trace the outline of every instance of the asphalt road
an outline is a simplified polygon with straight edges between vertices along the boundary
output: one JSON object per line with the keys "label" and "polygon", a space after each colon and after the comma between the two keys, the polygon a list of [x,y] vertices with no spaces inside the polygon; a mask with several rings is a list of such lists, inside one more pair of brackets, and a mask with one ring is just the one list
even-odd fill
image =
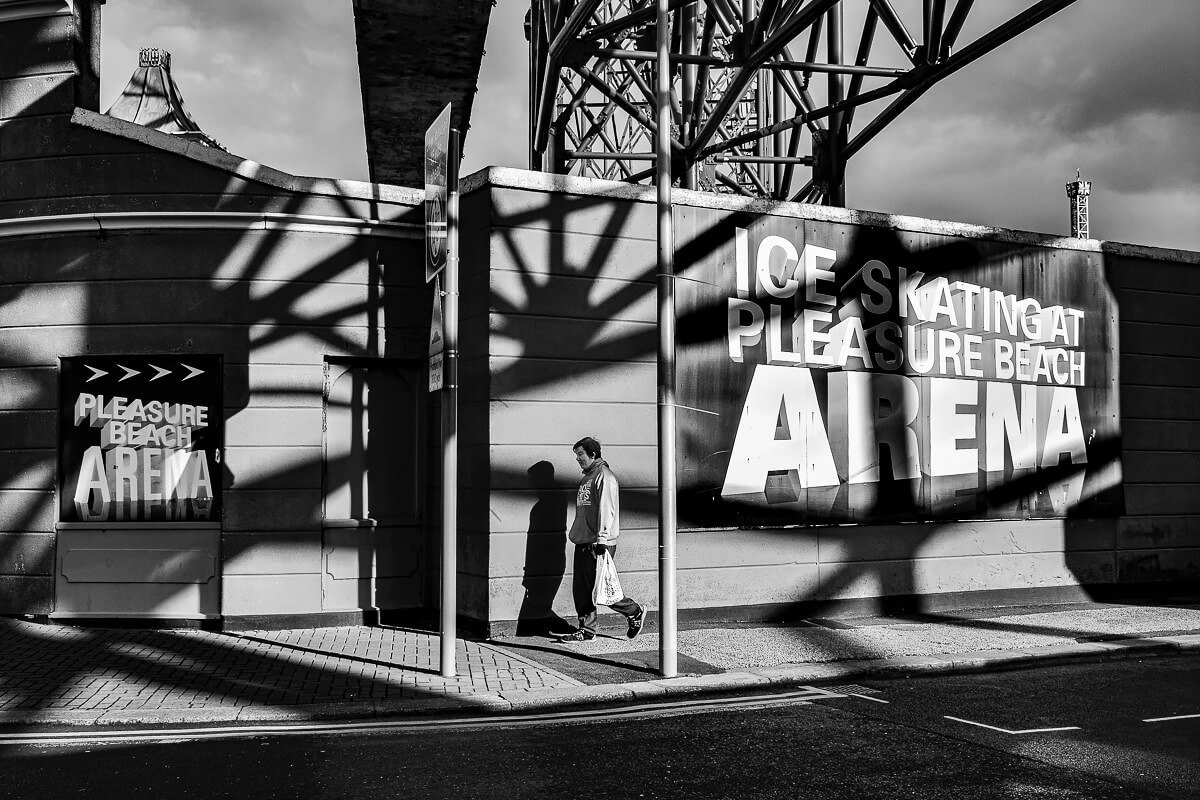
{"label": "asphalt road", "polygon": [[317,732],[210,740],[5,746],[0,749],[0,796],[25,798],[98,797],[377,798],[855,798],[1200,798],[1200,657],[1166,657],[986,674],[867,681],[832,688],[843,697],[687,713],[651,709],[609,720],[492,724],[348,734]]}

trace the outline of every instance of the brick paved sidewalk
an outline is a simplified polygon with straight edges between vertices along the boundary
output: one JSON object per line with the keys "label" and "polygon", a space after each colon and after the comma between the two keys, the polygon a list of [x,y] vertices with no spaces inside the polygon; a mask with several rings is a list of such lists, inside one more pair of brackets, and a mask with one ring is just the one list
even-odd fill
{"label": "brick paved sidewalk", "polygon": [[442,713],[488,713],[616,703],[701,692],[730,692],[765,686],[789,686],[881,674],[999,669],[1067,661],[1200,653],[1200,609],[1193,602],[1150,606],[1096,604],[920,617],[916,619],[869,618],[792,626],[743,624],[694,628],[679,632],[680,678],[657,678],[658,636],[654,627],[635,641],[626,640],[623,629],[580,644],[556,644],[543,637],[514,637],[498,643],[457,641],[457,677],[446,679],[439,675],[439,635],[394,627],[357,627],[228,633],[187,630],[140,630],[67,627],[0,618],[0,728],[13,726],[298,721]]}
{"label": "brick paved sidewalk", "polygon": [[460,707],[467,697],[478,696],[482,706],[497,695],[580,686],[578,681],[524,658],[475,641],[457,641],[458,678],[442,678],[439,673],[439,636],[400,628],[333,628],[268,632],[216,633],[193,630],[134,630],[66,627],[0,619],[0,723],[69,722],[119,723],[155,716],[167,721],[261,719],[273,713],[280,718],[356,713],[365,716],[427,707],[435,709],[454,698]]}

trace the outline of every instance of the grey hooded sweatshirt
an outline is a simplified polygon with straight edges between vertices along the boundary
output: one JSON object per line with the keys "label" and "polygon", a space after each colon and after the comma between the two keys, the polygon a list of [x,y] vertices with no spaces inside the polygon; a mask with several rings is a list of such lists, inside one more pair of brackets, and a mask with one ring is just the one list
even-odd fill
{"label": "grey hooded sweatshirt", "polygon": [[589,544],[594,543],[607,544],[614,543],[619,535],[619,482],[606,461],[598,458],[583,475],[577,494],[576,513],[569,535],[570,541],[576,544]]}

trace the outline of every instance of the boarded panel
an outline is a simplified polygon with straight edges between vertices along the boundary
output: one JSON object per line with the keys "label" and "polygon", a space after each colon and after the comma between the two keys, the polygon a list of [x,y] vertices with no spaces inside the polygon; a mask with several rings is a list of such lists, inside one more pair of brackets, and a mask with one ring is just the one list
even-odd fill
{"label": "boarded panel", "polygon": [[1116,314],[1097,259],[1049,248],[779,216],[741,214],[676,207],[677,269],[689,278],[678,286],[679,373],[680,509],[682,525],[775,525],[898,520],[1115,515],[1121,510],[1116,372]]}
{"label": "boarded panel", "polygon": [[55,410],[57,398],[57,361],[41,367],[0,368],[0,408],[5,410],[28,409]]}
{"label": "boarded panel", "polygon": [[321,575],[315,572],[310,574],[227,575],[222,579],[221,610],[222,616],[255,616],[269,614],[296,614],[315,613],[321,611]]}
{"label": "boarded panel", "polygon": [[1132,516],[1191,515],[1200,514],[1200,484],[1139,484],[1127,483],[1126,488],[1127,513]]}
{"label": "boarded panel", "polygon": [[596,320],[618,319],[628,321],[654,323],[657,317],[657,299],[654,285],[582,276],[552,276],[542,283],[533,283],[526,274],[511,272],[493,272],[491,276],[491,310],[508,313],[527,311],[543,313],[557,303],[573,309],[577,318]]}
{"label": "boarded panel", "polygon": [[[368,325],[378,313],[377,308],[368,308],[368,287],[348,284],[286,283],[172,280],[140,283],[134,292],[127,283],[92,281],[83,292],[75,283],[42,283],[26,288],[20,306],[7,312],[4,322],[10,326],[53,326],[65,320],[80,320],[95,325],[124,324],[206,324],[247,326],[262,320],[273,320],[282,325],[307,325],[324,318],[337,319],[341,325],[362,327]],[[390,308],[402,319],[416,316],[421,298],[415,293],[397,294]]]}
{"label": "boarded panel", "polygon": [[490,356],[518,356],[542,358],[571,358],[581,361],[611,361],[624,360],[651,361],[655,359],[657,340],[656,326],[649,323],[610,320],[599,324],[590,320],[526,314],[492,314],[490,319],[491,335]]}
{"label": "boarded panel", "polygon": [[1142,322],[1157,323],[1167,323],[1194,326],[1198,323],[1197,312],[1200,307],[1200,298],[1176,291],[1148,291],[1137,289],[1122,291],[1119,296],[1119,303],[1121,319],[1124,323]]}
{"label": "boarded panel", "polygon": [[[1137,356],[1123,356],[1120,361],[1122,381],[1126,386],[1137,386],[1200,387],[1200,360],[1193,358],[1180,358],[1141,355]],[[1129,413],[1124,413],[1125,418],[1129,419]]]}
{"label": "boarded panel", "polygon": [[534,359],[494,356],[489,359],[491,374],[490,397],[499,400],[546,400],[555,401],[587,399],[597,403],[638,401],[655,403],[657,380],[657,364],[650,362],[617,362],[611,363],[581,362],[574,359]]}
{"label": "boarded panel", "polygon": [[[575,488],[578,484],[580,471],[569,444],[552,447],[540,445],[497,445],[488,449],[492,475],[492,489],[524,489],[534,485],[535,476],[530,472],[536,468],[537,474],[542,480],[548,479],[565,487]],[[608,461],[624,489],[654,488],[658,486],[656,449],[653,445],[639,446],[623,446],[603,447],[602,456]],[[464,453],[464,458],[469,460],[472,456]]]}
{"label": "boarded panel", "polygon": [[48,410],[0,410],[0,447],[8,449],[31,449],[52,448],[56,446],[55,412]]}
{"label": "boarded panel", "polygon": [[247,408],[239,411],[228,419],[226,432],[227,442],[230,446],[292,446],[319,447],[322,443],[323,414],[320,407],[310,408]]}
{"label": "boarded panel", "polygon": [[1200,548],[1191,548],[1135,550],[1121,551],[1118,555],[1118,573],[1120,582],[1193,581],[1200,570]]}
{"label": "boarded panel", "polygon": [[215,558],[213,553],[202,550],[164,549],[107,549],[74,547],[65,549],[60,556],[63,579],[71,583],[204,583],[215,577]]}
{"label": "boarded panel", "polygon": [[226,488],[249,489],[312,489],[321,487],[321,448],[317,446],[298,446],[294,447],[228,447],[225,452],[225,470]]}
{"label": "boarded panel", "polygon": [[[490,533],[543,533],[557,528],[561,520],[565,520],[566,526],[560,529],[565,532],[575,514],[575,488],[569,488],[558,491],[542,490],[537,492],[495,491],[490,493],[488,503]],[[622,486],[620,512],[621,528],[657,527],[656,495]]]}
{"label": "boarded panel", "polygon": [[1196,353],[1200,351],[1200,327],[1140,322],[1128,322],[1121,323],[1121,352],[1126,355],[1142,355],[1184,357],[1194,358]]}
{"label": "boarded panel", "polygon": [[277,530],[302,530],[319,527],[321,519],[321,489],[315,488],[310,490],[231,490],[226,492],[224,526],[227,531]]}
{"label": "boarded panel", "polygon": [[[1129,418],[1167,420],[1196,420],[1200,413],[1200,389],[1156,387],[1143,387],[1124,385],[1122,392],[1122,409]],[[1136,447],[1136,442],[1131,440],[1129,444]]]}
{"label": "boarded panel", "polygon": [[654,203],[616,202],[607,197],[576,195],[501,188],[492,188],[492,217],[494,229],[518,227],[524,230],[565,231],[599,236],[646,240],[652,244],[657,231]]}
{"label": "boarded panel", "polygon": [[298,532],[282,531],[276,532],[225,533],[222,538],[222,575],[254,575],[278,573],[314,573],[320,570],[321,548],[321,532],[311,530]]}
{"label": "boarded panel", "polygon": [[217,575],[217,562],[220,533],[216,527],[183,529],[159,528],[152,525],[137,530],[72,528],[59,531],[55,617],[98,616],[203,617],[217,614],[219,582]]}
{"label": "boarded panel", "polygon": [[885,561],[873,562],[868,570],[852,564],[822,564],[819,597],[833,599],[849,599],[895,595],[930,594],[1042,587],[1072,586],[1085,582],[1111,582],[1114,578],[1112,554],[1100,552],[1084,556],[1072,556],[1070,564],[1062,553],[1015,554],[993,556]]}
{"label": "boarded panel", "polygon": [[[0,120],[20,115],[29,116],[69,113],[75,107],[74,76],[70,74],[59,74],[0,79]],[[16,172],[15,164],[0,163],[0,185],[9,186]],[[5,194],[24,196],[13,191]]]}
{"label": "boarded panel", "polygon": [[51,491],[0,489],[0,531],[25,532],[52,532],[54,528],[55,514],[55,493]]}
{"label": "boarded panel", "polygon": [[0,487],[7,489],[54,489],[57,449],[47,450],[0,450]]}
{"label": "boarded panel", "polygon": [[1136,450],[1127,446],[1124,461],[1126,482],[1133,483],[1186,484],[1200,484],[1200,452],[1153,452]]}
{"label": "boarded panel", "polygon": [[1134,450],[1167,451],[1183,451],[1200,452],[1200,421],[1166,421],[1133,419],[1125,418],[1123,425],[1123,437],[1126,443],[1126,451]]}
{"label": "boarded panel", "polygon": [[0,568],[0,574],[19,575],[52,575],[54,566],[55,536],[51,534],[39,533],[0,533],[0,552],[6,553],[7,561]]}
{"label": "boarded panel", "polygon": [[494,275],[500,273],[517,273],[534,285],[540,287],[550,285],[555,278],[564,277],[593,280],[613,280],[643,283],[642,291],[653,294],[655,285],[656,245],[651,241],[586,234],[580,231],[554,232],[532,228],[507,228],[494,231],[490,243],[491,267]]}
{"label": "boarded panel", "polygon": [[518,444],[534,441],[553,447],[566,445],[567,449],[584,436],[596,438],[606,450],[611,446],[655,444],[657,432],[657,405],[643,403],[597,403],[581,397],[578,402],[550,402],[494,401],[490,404],[491,435],[489,440],[495,445]]}
{"label": "boarded panel", "polygon": [[1123,519],[1118,544],[1119,549],[1139,549],[1196,548],[1200,547],[1200,516],[1155,516],[1153,517],[1128,517]]}
{"label": "boarded panel", "polygon": [[1118,291],[1118,300],[1123,304],[1126,292],[1120,290],[1126,289],[1200,295],[1200,271],[1195,264],[1177,263],[1162,260],[1140,259],[1117,255],[1108,256],[1110,266],[1109,275],[1113,285]]}
{"label": "boarded panel", "polygon": [[[249,329],[235,327],[199,326],[184,328],[166,323],[157,325],[115,325],[93,326],[66,323],[55,327],[4,329],[3,334],[12,366],[51,366],[62,352],[123,353],[153,355],[169,349],[183,353],[198,352],[221,352],[234,363],[310,364],[321,355],[367,355],[373,341],[378,346],[378,338],[370,328],[339,326],[282,326],[271,323],[256,324]],[[390,351],[395,335],[404,336],[404,330],[388,328],[386,340]],[[419,340],[428,335],[425,331],[413,331]],[[422,353],[426,343],[420,341]]]}

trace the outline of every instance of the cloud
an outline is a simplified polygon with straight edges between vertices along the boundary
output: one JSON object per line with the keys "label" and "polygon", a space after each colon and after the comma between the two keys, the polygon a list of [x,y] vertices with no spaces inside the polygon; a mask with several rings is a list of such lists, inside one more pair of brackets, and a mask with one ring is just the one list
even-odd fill
{"label": "cloud", "polygon": [[141,46],[162,46],[173,54],[173,75],[199,125],[234,153],[292,173],[366,180],[367,175],[362,110],[350,0],[253,0],[202,0],[109,0],[102,10],[102,108],[106,109],[122,90],[136,66],[136,51]]}

